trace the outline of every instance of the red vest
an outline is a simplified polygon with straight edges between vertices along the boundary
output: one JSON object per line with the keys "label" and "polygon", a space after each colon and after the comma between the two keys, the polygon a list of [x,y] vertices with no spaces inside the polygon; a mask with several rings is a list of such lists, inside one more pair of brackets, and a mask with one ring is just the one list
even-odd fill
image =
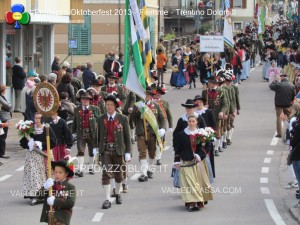
{"label": "red vest", "polygon": [[115,142],[114,138],[114,134],[115,120],[111,121],[108,120],[106,128],[107,136],[106,143],[113,143]]}
{"label": "red vest", "polygon": [[94,113],[90,110],[86,110],[88,111],[82,109],[79,111],[80,115],[80,116],[82,120],[82,129],[89,129],[90,127],[90,118],[92,118],[93,114]]}

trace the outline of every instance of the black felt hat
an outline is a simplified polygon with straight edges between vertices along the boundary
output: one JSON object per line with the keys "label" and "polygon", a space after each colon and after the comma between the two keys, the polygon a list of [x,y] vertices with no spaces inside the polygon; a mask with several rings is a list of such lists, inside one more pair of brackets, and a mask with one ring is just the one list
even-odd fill
{"label": "black felt hat", "polygon": [[196,104],[195,104],[193,99],[187,99],[185,104],[182,104],[180,105],[186,108],[194,108],[198,105]]}
{"label": "black felt hat", "polygon": [[72,164],[72,166],[69,164],[68,163],[66,160],[62,160],[58,161],[52,161],[51,164],[52,169],[54,170],[55,167],[58,166],[65,168],[65,170],[66,170],[68,174],[67,177],[72,177],[74,176],[74,172],[72,168],[73,166]]}

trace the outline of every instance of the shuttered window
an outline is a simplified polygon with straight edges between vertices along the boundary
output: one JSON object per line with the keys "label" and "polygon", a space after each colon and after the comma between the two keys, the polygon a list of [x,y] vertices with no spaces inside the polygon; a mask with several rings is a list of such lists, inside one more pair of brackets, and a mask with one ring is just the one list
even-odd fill
{"label": "shuttered window", "polygon": [[241,8],[246,9],[247,7],[247,0],[230,0],[230,4],[231,8]]}
{"label": "shuttered window", "polygon": [[91,53],[91,16],[89,15],[85,15],[84,18],[84,23],[82,24],[69,24],[69,31],[68,33],[69,39],[72,38],[77,39],[77,48],[73,49],[72,53],[74,54],[72,55],[90,55]]}
{"label": "shuttered window", "polygon": [[150,16],[149,19],[149,25],[150,37],[150,41],[152,50],[152,54],[155,54],[156,44],[156,17],[154,16]]}

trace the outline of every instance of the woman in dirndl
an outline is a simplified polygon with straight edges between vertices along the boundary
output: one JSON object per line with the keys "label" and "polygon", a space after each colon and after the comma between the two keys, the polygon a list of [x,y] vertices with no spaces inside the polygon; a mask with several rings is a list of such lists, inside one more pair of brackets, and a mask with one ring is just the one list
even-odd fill
{"label": "woman in dirndl", "polygon": [[197,128],[197,116],[191,114],[188,118],[188,127],[186,128],[177,135],[178,139],[175,155],[175,163],[176,167],[180,168],[180,184],[182,199],[185,203],[185,205],[189,212],[196,211],[203,207],[208,201],[213,199],[212,195],[211,188],[208,176],[208,170],[207,165],[205,161],[206,154],[202,147],[202,143],[197,143],[197,134],[199,131]]}
{"label": "woman in dirndl", "polygon": [[[54,161],[59,161],[63,159],[65,159],[66,156],[70,154],[71,150],[70,150],[73,144],[73,137],[71,132],[65,120],[61,118],[58,116],[58,112],[55,112],[49,119],[49,123],[56,136],[57,141],[55,147],[52,149]],[[61,110],[60,106],[59,108],[59,112]]]}
{"label": "woman in dirndl", "polygon": [[177,49],[176,52],[175,56],[172,59],[172,63],[173,69],[170,82],[171,86],[175,86],[178,90],[186,84],[186,81],[183,70],[184,70],[184,62],[183,58],[181,54],[181,49]]}
{"label": "woman in dirndl", "polygon": [[[34,117],[34,121],[35,125],[34,124],[35,133],[30,135],[31,139],[27,143],[22,143],[22,147],[27,149],[24,168],[23,189],[22,193],[24,194],[24,198],[28,198],[32,199],[31,205],[35,205],[39,203],[43,203],[43,199],[38,197],[42,197],[37,195],[38,191],[41,189],[46,180],[46,169],[44,161],[46,154],[47,145],[46,144],[46,130],[44,124],[41,123],[42,115],[39,113],[35,113]],[[50,136],[50,147],[53,148],[56,144],[56,139],[55,135],[53,131],[50,126],[49,130]]]}

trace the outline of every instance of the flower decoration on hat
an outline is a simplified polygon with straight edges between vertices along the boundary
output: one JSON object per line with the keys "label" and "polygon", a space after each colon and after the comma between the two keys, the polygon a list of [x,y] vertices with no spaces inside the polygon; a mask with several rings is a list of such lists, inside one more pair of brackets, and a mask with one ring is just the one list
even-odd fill
{"label": "flower decoration on hat", "polygon": [[113,95],[115,97],[119,107],[123,106],[122,105],[122,101],[118,98],[119,94],[117,92],[114,91],[108,95]]}
{"label": "flower decoration on hat", "polygon": [[75,169],[73,168],[75,168],[74,163],[75,162],[69,161],[68,162],[67,167],[74,172]]}
{"label": "flower decoration on hat", "polygon": [[25,7],[21,4],[15,4],[11,6],[11,11],[5,13],[5,20],[7,24],[11,25],[15,24],[15,29],[19,29],[21,28],[20,24],[24,25],[28,25],[30,22],[30,18],[31,20],[30,14],[27,12],[23,12],[25,11]]}

